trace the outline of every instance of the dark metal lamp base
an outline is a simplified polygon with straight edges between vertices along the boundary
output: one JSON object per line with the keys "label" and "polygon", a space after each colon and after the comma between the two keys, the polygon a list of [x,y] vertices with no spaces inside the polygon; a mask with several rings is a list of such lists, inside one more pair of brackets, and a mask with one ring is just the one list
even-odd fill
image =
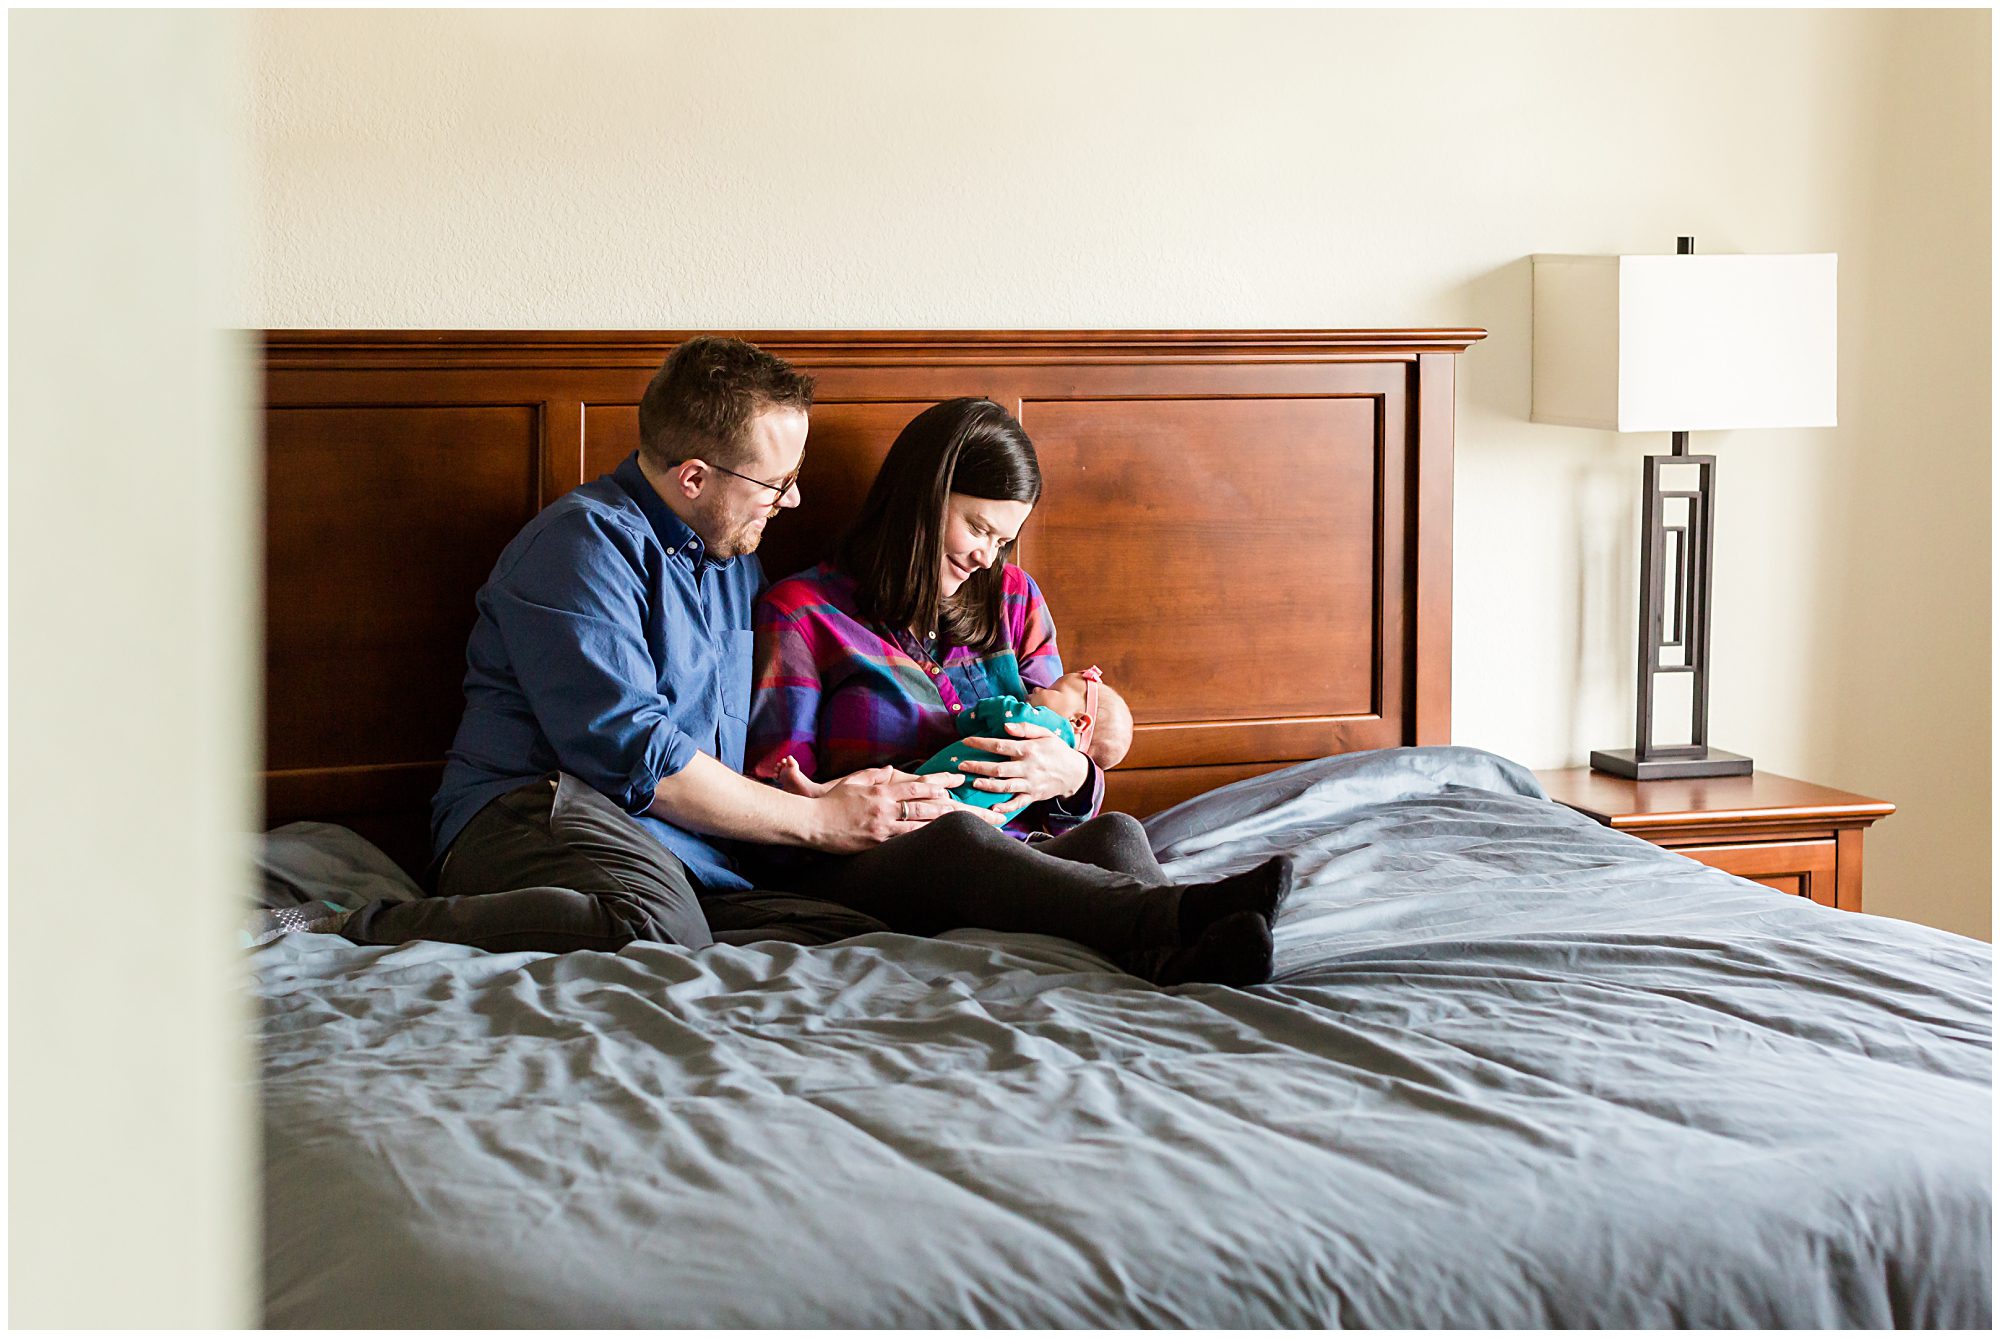
{"label": "dark metal lamp base", "polygon": [[1593,751],[1590,756],[1591,769],[1642,781],[1672,778],[1695,778],[1752,774],[1754,768],[1750,758],[1716,749],[1706,749],[1703,756],[1684,756],[1638,760],[1635,749]]}

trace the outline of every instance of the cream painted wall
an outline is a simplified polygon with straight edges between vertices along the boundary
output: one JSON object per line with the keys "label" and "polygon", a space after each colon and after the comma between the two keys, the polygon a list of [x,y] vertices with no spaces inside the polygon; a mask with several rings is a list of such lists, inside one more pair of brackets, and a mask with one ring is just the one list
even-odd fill
{"label": "cream painted wall", "polygon": [[1639,456],[1665,441],[1529,424],[1529,254],[1659,252],[1690,232],[1704,251],[1836,251],[1843,275],[1841,427],[1704,436],[1720,458],[1712,739],[1768,768],[1884,796],[1903,806],[1867,842],[1870,910],[1990,935],[1989,578],[1990,385],[1989,16],[1979,12],[1809,11],[1550,12],[284,13],[256,19],[262,261],[245,324],[332,327],[1146,327],[1483,325],[1493,333],[1461,362],[1454,737],[1545,767],[1629,743]]}
{"label": "cream painted wall", "polygon": [[242,1327],[256,1320],[254,1137],[249,1029],[237,929],[249,899],[258,652],[253,345],[221,327],[245,221],[240,18],[217,13],[25,13],[9,15],[9,1135],[8,1317],[13,1327]]}

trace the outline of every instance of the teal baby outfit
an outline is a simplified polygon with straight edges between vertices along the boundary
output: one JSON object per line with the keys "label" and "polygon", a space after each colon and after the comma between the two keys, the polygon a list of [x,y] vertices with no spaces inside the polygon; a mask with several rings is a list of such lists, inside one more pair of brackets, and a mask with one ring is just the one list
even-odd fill
{"label": "teal baby outfit", "polygon": [[[992,761],[1003,760],[995,754],[968,746],[963,740],[968,737],[1011,738],[1005,728],[1008,723],[1027,723],[1048,729],[1071,747],[1076,747],[1076,733],[1069,721],[1053,710],[1006,695],[983,698],[971,708],[961,712],[953,719],[961,740],[943,749],[913,771],[919,775],[957,772],[960,762],[968,760]],[[1004,792],[973,788],[974,777],[968,774],[965,783],[948,792],[951,798],[963,804],[990,809],[1013,801],[1017,796]]]}

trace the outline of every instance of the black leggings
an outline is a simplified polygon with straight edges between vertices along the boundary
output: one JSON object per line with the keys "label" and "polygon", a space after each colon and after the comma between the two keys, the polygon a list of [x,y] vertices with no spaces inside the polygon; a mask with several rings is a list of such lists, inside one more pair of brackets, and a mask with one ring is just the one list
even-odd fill
{"label": "black leggings", "polygon": [[1172,947],[1177,941],[1180,888],[1172,884],[1154,857],[1139,822],[1124,813],[1104,814],[1057,838],[1030,844],[1008,837],[972,814],[954,812],[862,853],[816,859],[795,884],[798,891],[832,900],[874,917],[898,932],[927,936],[958,928],[1040,933],[1066,938],[1124,961]]}
{"label": "black leggings", "polygon": [[438,895],[409,902],[379,902],[362,909],[341,930],[355,943],[390,945],[420,938],[465,943],[491,950],[614,951],[633,941],[668,942],[688,947],[778,939],[813,944],[885,928],[926,936],[959,927],[1063,936],[1103,952],[1143,975],[1176,944],[1180,891],[1161,870],[1136,819],[1111,813],[1032,846],[1007,837],[968,812],[954,813],[858,855],[817,857],[788,880],[798,893],[838,904],[825,907],[770,893],[702,893],[671,854],[612,803],[567,775],[530,783],[486,806],[460,834],[439,877]]}

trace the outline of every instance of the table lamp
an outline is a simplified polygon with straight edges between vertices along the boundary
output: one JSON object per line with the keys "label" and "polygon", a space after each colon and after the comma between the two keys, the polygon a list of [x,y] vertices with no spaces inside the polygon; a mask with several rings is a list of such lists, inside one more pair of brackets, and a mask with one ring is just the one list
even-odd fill
{"label": "table lamp", "polygon": [[[1695,255],[1692,237],[1681,237],[1676,255],[1607,256],[1534,255],[1532,421],[1626,432],[1671,432],[1673,452],[1644,457],[1636,728],[1633,748],[1593,751],[1591,768],[1639,780],[1749,774],[1751,759],[1707,746],[1715,456],[1689,454],[1690,431],[1836,425],[1836,255]],[[1656,744],[1656,690],[1669,675],[1690,675],[1691,707],[1687,743]]]}

